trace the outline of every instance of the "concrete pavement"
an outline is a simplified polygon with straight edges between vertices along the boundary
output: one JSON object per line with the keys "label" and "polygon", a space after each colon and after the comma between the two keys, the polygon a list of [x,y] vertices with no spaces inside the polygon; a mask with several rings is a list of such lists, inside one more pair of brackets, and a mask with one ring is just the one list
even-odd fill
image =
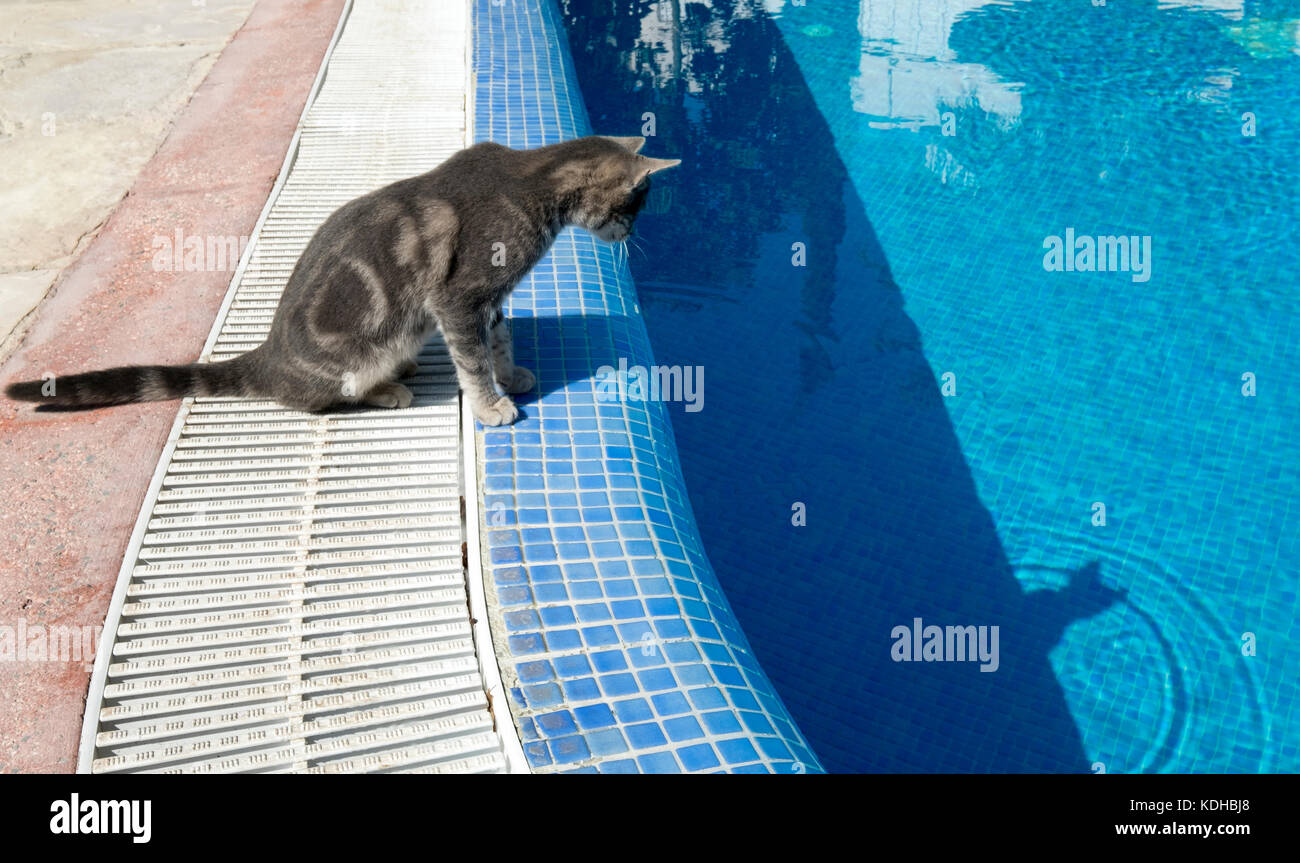
{"label": "concrete pavement", "polygon": [[[343,7],[343,0],[259,0],[139,173],[125,196],[32,314],[21,344],[0,367],[0,382],[137,362],[188,363],[197,357],[228,285],[233,267],[180,271],[156,266],[156,240],[171,236],[236,237],[249,236],[281,165],[306,98]],[[16,634],[79,633],[101,626],[134,522],[177,409],[175,402],[132,405],[81,413],[47,413],[0,399],[0,644],[0,772],[73,771],[89,674],[87,661],[14,650]],[[38,226],[44,215],[30,213],[38,198],[28,198],[21,217]],[[74,255],[77,247],[50,243],[42,254]],[[6,218],[20,217],[9,202]]]}
{"label": "concrete pavement", "polygon": [[57,276],[89,242],[164,139],[172,123],[253,6],[252,0],[43,0],[31,2],[0,1],[0,196],[0,289],[0,360],[10,353],[18,340],[6,338],[40,301]]}

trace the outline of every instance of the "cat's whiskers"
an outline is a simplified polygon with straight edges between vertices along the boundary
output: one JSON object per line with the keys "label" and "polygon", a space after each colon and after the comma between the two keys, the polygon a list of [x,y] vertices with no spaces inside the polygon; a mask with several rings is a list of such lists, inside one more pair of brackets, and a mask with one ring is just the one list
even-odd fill
{"label": "cat's whiskers", "polygon": [[629,237],[627,241],[630,245],[632,249],[640,253],[642,257],[648,260],[650,256],[639,242],[637,242],[637,238],[633,237]]}
{"label": "cat's whiskers", "polygon": [[645,252],[636,241],[634,237],[630,235],[618,243],[623,262],[630,265],[631,261],[631,251],[640,252],[642,256],[646,256]]}

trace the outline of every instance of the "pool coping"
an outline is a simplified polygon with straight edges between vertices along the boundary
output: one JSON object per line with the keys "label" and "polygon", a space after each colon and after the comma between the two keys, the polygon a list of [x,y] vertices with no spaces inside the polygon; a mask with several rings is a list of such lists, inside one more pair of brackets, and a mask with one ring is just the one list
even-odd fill
{"label": "pool coping", "polygon": [[[465,570],[466,592],[476,659],[497,733],[501,741],[507,772],[514,774],[530,774],[517,726],[510,717],[509,700],[494,649],[484,571],[476,564],[481,558],[483,544],[479,516],[481,493],[470,493],[472,483],[477,489],[480,482],[479,462],[474,419],[463,392],[459,394],[460,416],[460,455],[462,499],[464,506],[462,517],[465,539]],[[474,118],[476,89],[474,0],[460,0],[468,6],[465,22],[465,147],[474,144]]]}
{"label": "pool coping", "polygon": [[[517,362],[537,372],[539,394],[519,398],[523,415],[515,425],[499,429],[474,425],[479,464],[481,559],[493,639],[515,724],[533,772],[825,772],[757,661],[702,549],[666,408],[661,402],[608,404],[596,396],[590,365],[571,353],[626,359],[629,365],[655,365],[625,254],[568,228],[506,304],[515,332]],[[474,0],[474,138],[530,148],[592,132],[555,0]],[[563,328],[566,317],[589,314],[579,335]]]}

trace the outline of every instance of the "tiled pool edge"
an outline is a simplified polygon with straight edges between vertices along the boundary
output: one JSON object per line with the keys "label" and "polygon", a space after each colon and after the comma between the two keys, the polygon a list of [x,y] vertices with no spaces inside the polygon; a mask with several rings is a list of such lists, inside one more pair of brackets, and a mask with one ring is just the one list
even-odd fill
{"label": "tiled pool edge", "polygon": [[[566,230],[509,302],[518,362],[538,373],[538,393],[520,398],[524,417],[511,428],[475,430],[481,468],[483,562],[491,627],[512,714],[533,772],[819,772],[823,770],[757,662],[702,549],[680,470],[667,409],[657,402],[597,403],[594,377],[602,365],[653,365],[652,352],[623,252],[579,231]],[[531,148],[591,132],[554,0],[474,0],[474,138]]]}

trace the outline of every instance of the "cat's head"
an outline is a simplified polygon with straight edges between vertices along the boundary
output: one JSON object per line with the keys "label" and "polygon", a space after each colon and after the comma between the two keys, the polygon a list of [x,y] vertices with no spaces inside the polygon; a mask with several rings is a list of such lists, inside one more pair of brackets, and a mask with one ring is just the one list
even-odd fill
{"label": "cat's head", "polygon": [[645,144],[644,137],[623,137],[592,136],[581,140],[582,147],[577,159],[581,181],[573,184],[569,221],[590,231],[604,242],[620,242],[629,235],[650,190],[651,174],[679,165],[680,159],[660,159],[640,155],[639,151]]}

